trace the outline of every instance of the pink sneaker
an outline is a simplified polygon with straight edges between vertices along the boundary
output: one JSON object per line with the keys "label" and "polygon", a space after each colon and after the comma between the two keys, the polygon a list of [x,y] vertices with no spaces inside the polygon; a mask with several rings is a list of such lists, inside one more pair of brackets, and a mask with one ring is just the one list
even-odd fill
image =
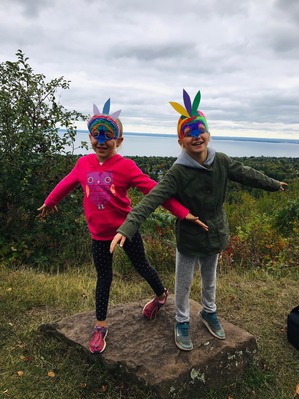
{"label": "pink sneaker", "polygon": [[106,346],[106,341],[105,339],[108,333],[108,328],[97,326],[95,326],[92,335],[90,342],[89,348],[92,353],[102,353],[104,350]]}
{"label": "pink sneaker", "polygon": [[164,291],[166,296],[165,296],[164,300],[160,301],[156,298],[156,297],[147,303],[144,307],[142,312],[145,318],[149,319],[150,320],[155,320],[157,315],[157,314],[162,306],[166,303],[168,295],[169,295],[168,291],[165,287]]}

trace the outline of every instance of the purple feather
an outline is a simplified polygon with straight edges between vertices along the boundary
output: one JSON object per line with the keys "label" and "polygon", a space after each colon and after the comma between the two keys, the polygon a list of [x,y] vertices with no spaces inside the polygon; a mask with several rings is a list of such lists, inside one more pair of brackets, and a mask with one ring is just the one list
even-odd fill
{"label": "purple feather", "polygon": [[111,118],[116,119],[118,118],[121,112],[121,110],[117,111],[110,115]]}
{"label": "purple feather", "polygon": [[100,114],[100,112],[98,108],[94,103],[93,106],[93,114],[96,115]]}
{"label": "purple feather", "polygon": [[191,100],[189,95],[183,88],[183,98],[185,107],[187,111],[191,118],[192,114],[192,109]]}

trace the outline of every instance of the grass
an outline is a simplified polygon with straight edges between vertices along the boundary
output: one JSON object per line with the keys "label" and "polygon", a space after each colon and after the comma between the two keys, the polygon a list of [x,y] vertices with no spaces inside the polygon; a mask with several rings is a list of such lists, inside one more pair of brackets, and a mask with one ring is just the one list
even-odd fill
{"label": "grass", "polygon": [[[54,275],[23,269],[14,270],[2,265],[0,272],[0,398],[29,399],[55,398],[60,399],[98,399],[135,398],[151,399],[150,392],[140,391],[139,387],[130,385],[116,376],[87,361],[79,348],[69,347],[64,343],[40,334],[38,328],[41,324],[62,318],[75,313],[94,309],[94,298],[95,274],[92,265]],[[224,271],[220,269],[218,279],[217,299],[219,314],[225,319],[245,329],[256,336],[259,348],[259,356],[256,363],[236,384],[208,394],[208,399],[226,399],[230,397],[234,399],[295,399],[295,390],[299,380],[299,352],[288,343],[286,337],[286,320],[288,312],[298,304],[298,270],[293,269],[282,273],[260,270],[243,270],[231,269]],[[134,273],[123,276],[116,271],[111,294],[111,304],[140,300],[151,295],[151,291],[143,281]],[[197,274],[192,287],[191,297],[198,302],[200,297],[200,282]],[[174,273],[165,273],[162,278],[173,293]]]}

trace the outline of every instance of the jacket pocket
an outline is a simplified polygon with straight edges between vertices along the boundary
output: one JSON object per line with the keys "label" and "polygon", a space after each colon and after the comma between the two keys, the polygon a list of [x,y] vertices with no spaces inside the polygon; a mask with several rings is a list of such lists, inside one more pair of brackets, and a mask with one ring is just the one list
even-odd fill
{"label": "jacket pocket", "polygon": [[175,228],[176,232],[176,237],[178,250],[183,253],[188,254],[188,253],[192,254],[204,252],[208,252],[208,246],[209,242],[208,237],[208,233],[200,227],[190,222],[177,220]]}
{"label": "jacket pocket", "polygon": [[216,217],[206,220],[209,227],[208,238],[209,236],[209,244],[212,249],[224,250],[227,246],[229,241],[229,228],[228,224],[227,217],[223,209]]}

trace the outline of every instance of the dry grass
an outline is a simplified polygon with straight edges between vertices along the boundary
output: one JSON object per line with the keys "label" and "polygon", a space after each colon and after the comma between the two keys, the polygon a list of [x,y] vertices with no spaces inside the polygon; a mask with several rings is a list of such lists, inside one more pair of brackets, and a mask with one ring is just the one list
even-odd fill
{"label": "dry grass", "polygon": [[[84,360],[78,349],[68,348],[62,343],[41,336],[38,331],[39,325],[72,314],[94,308],[94,294],[95,276],[92,264],[80,270],[71,270],[60,275],[51,275],[30,270],[10,270],[4,266],[0,267],[0,336],[1,340],[0,353],[0,398],[29,399],[33,398],[82,399],[151,398],[149,393],[139,391],[138,387],[130,386]],[[224,399],[230,396],[234,399],[273,399],[293,399],[296,386],[299,382],[299,352],[286,341],[286,320],[288,312],[299,302],[298,289],[298,270],[292,270],[284,274],[257,270],[253,271],[232,269],[226,272],[220,271],[218,279],[217,302],[220,316],[254,334],[257,339],[260,352],[258,364],[253,366],[252,370],[233,386],[227,387],[220,391],[210,393],[209,398]],[[118,271],[115,275],[111,296],[111,303],[119,303],[141,299],[152,294],[150,290],[135,274],[122,276]],[[197,273],[190,296],[195,300],[200,301],[200,281]],[[163,279],[173,293],[174,274],[163,274]]]}
{"label": "dry grass", "polygon": [[[284,274],[273,272],[268,272],[260,270],[231,270],[225,273],[221,273],[218,279],[217,299],[219,316],[248,331],[256,337],[259,349],[259,369],[266,376],[270,377],[270,382],[266,379],[263,387],[255,397],[266,399],[267,398],[287,399],[294,398],[294,393],[299,380],[299,352],[288,343],[286,334],[287,316],[291,309],[299,304],[298,287],[299,271],[295,269]],[[197,300],[200,291],[199,278],[197,278],[192,291],[192,298]],[[245,391],[240,398],[245,398],[246,386]],[[256,387],[251,391],[255,392]]]}

